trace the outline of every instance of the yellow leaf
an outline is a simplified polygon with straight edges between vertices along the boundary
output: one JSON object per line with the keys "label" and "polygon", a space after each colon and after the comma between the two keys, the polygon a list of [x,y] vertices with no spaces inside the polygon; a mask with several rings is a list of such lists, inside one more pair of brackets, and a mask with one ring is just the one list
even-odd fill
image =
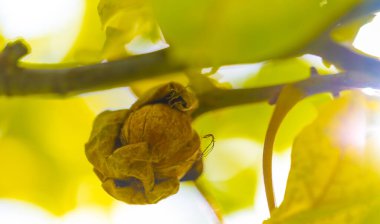
{"label": "yellow leaf", "polygon": [[155,42],[160,39],[160,32],[153,15],[152,9],[149,1],[145,0],[126,0],[122,1],[116,0],[100,0],[98,7],[99,14],[103,27],[106,32],[106,41],[103,48],[104,54],[107,59],[115,59],[127,55],[127,53],[125,45],[131,42],[135,37],[140,36],[145,37],[153,42]]}
{"label": "yellow leaf", "polygon": [[351,44],[354,40],[361,27],[366,24],[372,21],[372,20],[375,16],[371,14],[372,15],[365,16],[351,22],[347,24],[341,25],[334,30],[332,34],[333,37],[336,41],[341,42],[346,42]]}
{"label": "yellow leaf", "polygon": [[306,61],[299,58],[288,58],[286,59],[280,59],[268,61],[264,63],[261,69],[244,83],[244,87],[258,87],[288,83],[289,83],[306,79],[310,76],[310,65]]}
{"label": "yellow leaf", "polygon": [[91,63],[98,62],[103,59],[101,54],[103,45],[105,40],[105,33],[103,32],[97,11],[97,4],[99,0],[84,0],[86,5],[84,15],[82,20],[81,29],[74,44],[69,52],[65,57],[64,62],[71,63]]}
{"label": "yellow leaf", "polygon": [[182,73],[172,73],[174,74],[164,75],[156,78],[152,78],[140,80],[133,82],[130,86],[134,94],[139,97],[141,96],[147,91],[153,88],[154,87],[159,86],[172,81],[179,83],[185,86],[188,85],[188,80],[186,76]]}
{"label": "yellow leaf", "polygon": [[318,118],[301,132],[295,140],[292,153],[292,162],[287,184],[284,200],[279,208],[273,211],[271,218],[265,223],[380,223],[380,217],[372,215],[379,208],[380,200],[380,194],[378,190],[380,185],[380,168],[379,164],[380,156],[379,151],[380,143],[378,139],[380,131],[380,102],[376,99],[372,99],[358,92],[354,92],[346,95],[327,104],[320,110]]}
{"label": "yellow leaf", "polygon": [[257,170],[253,169],[247,169],[240,172],[231,178],[226,180],[220,181],[212,181],[204,179],[205,178],[201,179],[201,184],[204,185],[205,191],[215,202],[218,206],[223,214],[227,214],[243,209],[250,207],[254,205],[254,197],[256,192],[257,178]]}
{"label": "yellow leaf", "polygon": [[4,37],[0,35],[0,49],[3,49],[5,46],[5,42]]}
{"label": "yellow leaf", "polygon": [[40,154],[34,152],[35,148],[26,142],[15,138],[8,137],[0,139],[0,167],[2,179],[0,186],[0,197],[11,197],[17,199],[26,200],[36,202],[41,205],[46,206],[53,203],[52,200],[44,196],[45,191],[49,189],[49,185],[50,179],[54,178],[54,173],[58,173],[56,168],[51,163],[49,160],[45,160]]}
{"label": "yellow leaf", "polygon": [[275,197],[273,188],[272,177],[272,161],[273,149],[277,133],[279,129],[282,122],[291,109],[301,100],[305,97],[304,92],[292,85],[287,85],[282,89],[277,101],[275,108],[269,123],[264,143],[263,156],[263,171],[265,187],[268,204],[270,211],[275,207]]}
{"label": "yellow leaf", "polygon": [[261,146],[251,141],[236,138],[238,139],[227,139],[223,140],[217,139],[214,149],[205,159],[204,173],[198,181],[208,196],[210,196],[222,213],[226,214],[250,207],[254,205],[254,200],[257,189],[258,176],[261,153]]}
{"label": "yellow leaf", "polygon": [[[265,135],[274,107],[265,102],[246,105],[242,105],[210,112],[197,117],[193,123],[194,127],[201,133],[213,133],[217,139],[240,138],[244,138],[253,140],[259,143],[264,143]],[[288,149],[291,145],[294,138],[302,129],[307,124],[311,122],[316,117],[316,105],[327,102],[331,97],[327,94],[319,94],[303,100],[294,106],[284,119],[278,131],[274,145],[274,151],[282,151]],[[219,122],[223,120],[223,125]]]}
{"label": "yellow leaf", "polygon": [[[0,98],[0,173],[4,178],[0,183],[0,198],[14,198],[30,202],[41,206],[55,214],[62,214],[72,209],[77,205],[92,201],[107,204],[103,196],[99,194],[101,188],[97,191],[85,186],[91,181],[87,177],[92,174],[92,169],[85,158],[84,145],[89,135],[94,115],[89,110],[82,99],[74,98],[62,100],[27,98]],[[86,187],[86,196],[82,193]]]}

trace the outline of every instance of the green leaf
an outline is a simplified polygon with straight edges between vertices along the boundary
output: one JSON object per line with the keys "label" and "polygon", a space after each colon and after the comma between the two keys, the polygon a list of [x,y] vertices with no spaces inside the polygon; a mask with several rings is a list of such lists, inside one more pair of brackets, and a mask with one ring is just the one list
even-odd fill
{"label": "green leaf", "polygon": [[[84,145],[88,138],[94,116],[83,101],[78,98],[63,100],[24,98],[0,98],[0,171],[3,179],[0,183],[0,197],[13,198],[30,202],[41,206],[55,214],[60,215],[74,208],[78,203],[97,202],[105,205],[111,201],[109,198],[103,199],[104,193],[99,185],[94,185],[98,182],[92,172],[91,165],[87,162],[84,152]],[[89,187],[89,183],[99,188]],[[82,193],[79,189],[85,189]]]}
{"label": "green leaf", "polygon": [[204,160],[204,173],[198,181],[209,197],[211,197],[223,214],[227,214],[242,209],[253,206],[255,194],[257,189],[258,175],[260,161],[261,147],[253,142],[242,139],[231,139],[221,140],[217,139],[213,150]]}
{"label": "green leaf", "polygon": [[349,22],[351,23],[341,25],[335,29],[332,33],[333,38],[337,41],[340,42],[346,42],[351,44],[354,40],[361,27],[366,24],[372,21],[372,19],[376,16],[372,15],[368,15],[360,18],[356,20]]}
{"label": "green leaf", "polygon": [[[265,102],[247,105],[241,105],[210,112],[198,117],[192,124],[199,133],[212,133],[217,139],[240,138],[244,138],[253,140],[259,143],[264,143],[266,132],[274,107]],[[320,94],[299,102],[288,114],[280,126],[274,146],[274,151],[282,151],[290,147],[295,136],[301,131],[304,126],[312,121],[316,115],[316,106],[331,99],[331,97],[327,94]]]}
{"label": "green leaf", "polygon": [[221,181],[210,181],[202,179],[200,183],[205,186],[207,194],[215,201],[223,214],[227,214],[246,208],[253,206],[254,202],[254,197],[256,192],[257,180],[257,171],[253,169],[246,169],[237,174],[231,178],[227,180]]}
{"label": "green leaf", "polygon": [[[266,132],[274,107],[265,102],[248,105],[242,105],[211,112],[203,115],[194,121],[195,128],[200,131],[207,130],[215,135],[217,139],[231,138],[235,137],[251,139],[263,144]],[[261,68],[256,74],[252,74],[250,78],[244,82],[243,87],[246,88],[259,87],[293,82],[307,79],[310,75],[310,65],[302,59],[298,58],[291,58],[280,60],[272,60],[263,64]],[[331,99],[330,94],[318,94],[299,103],[289,112],[283,121],[278,132],[274,146],[274,151],[281,151],[290,147],[295,136],[301,131],[304,126],[312,121],[316,115],[316,111],[315,106]],[[223,125],[220,125],[220,121],[223,121]]]}
{"label": "green leaf", "polygon": [[98,0],[85,0],[85,10],[80,32],[79,33],[77,38],[71,49],[65,58],[63,62],[70,63],[79,63],[77,64],[86,63],[92,63],[101,61],[103,58],[101,53],[103,44],[105,40],[105,35],[101,27],[101,25],[97,11],[97,6]]}
{"label": "green leaf", "polygon": [[253,87],[259,87],[266,86],[275,85],[293,82],[302,80],[307,79],[310,75],[310,65],[306,61],[299,58],[291,58],[287,59],[280,59],[268,61],[264,63],[260,70],[256,74],[252,74],[251,78],[248,79],[244,84],[244,88]]}
{"label": "green leaf", "polygon": [[219,1],[211,0],[152,0],[153,4],[161,29],[173,52],[173,58],[196,64],[219,65],[235,63],[251,63],[290,55],[303,47],[322,32],[331,24],[359,3],[362,0],[331,0],[327,1],[315,0],[306,1],[302,0],[263,1],[257,0],[238,0],[234,1],[224,0]]}
{"label": "green leaf", "polygon": [[103,52],[106,58],[109,59],[119,58],[128,54],[127,53],[125,45],[131,42],[136,37],[141,36],[150,40],[153,42],[160,40],[160,31],[153,15],[152,9],[149,1],[145,0],[126,0],[122,1],[116,0],[100,0],[98,7],[99,14],[103,28],[106,32],[106,41],[104,45]]}
{"label": "green leaf", "polygon": [[140,97],[141,96],[146,92],[155,87],[171,82],[176,82],[181,84],[185,86],[188,85],[188,80],[186,76],[182,73],[172,73],[174,74],[165,75],[159,76],[161,77],[147,79],[143,80],[139,80],[132,83],[131,84],[130,86],[136,96]]}
{"label": "green leaf", "polygon": [[5,41],[3,36],[1,34],[0,37],[0,49],[3,49],[5,46]]}
{"label": "green leaf", "polygon": [[198,117],[192,124],[199,133],[212,133],[217,139],[238,138],[245,138],[252,139],[259,142],[263,142],[266,128],[269,122],[270,116],[273,110],[272,106],[266,103],[256,103],[258,104],[247,105],[243,105],[210,112]]}
{"label": "green leaf", "polygon": [[318,118],[298,135],[294,143],[291,160],[292,160],[284,200],[279,208],[273,212],[271,218],[265,223],[376,223],[380,221],[379,215],[374,215],[380,204],[380,194],[377,189],[380,184],[379,159],[379,150],[378,134],[380,130],[379,118],[380,114],[380,104],[378,100],[367,97],[358,92],[346,95],[327,104],[320,109]]}

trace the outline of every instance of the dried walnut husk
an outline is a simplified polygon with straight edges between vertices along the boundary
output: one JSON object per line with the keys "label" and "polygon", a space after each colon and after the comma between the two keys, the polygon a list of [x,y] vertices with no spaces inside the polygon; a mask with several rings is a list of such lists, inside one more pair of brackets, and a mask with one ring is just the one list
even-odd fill
{"label": "dried walnut husk", "polygon": [[94,122],[93,129],[90,139],[86,146],[86,156],[93,165],[95,171],[102,183],[103,189],[117,199],[132,204],[148,204],[155,203],[162,199],[174,194],[178,191],[180,180],[195,180],[201,173],[203,169],[199,135],[191,128],[191,113],[197,106],[197,101],[194,95],[180,84],[171,82],[148,92],[133,105],[130,110],[106,111],[100,114]]}

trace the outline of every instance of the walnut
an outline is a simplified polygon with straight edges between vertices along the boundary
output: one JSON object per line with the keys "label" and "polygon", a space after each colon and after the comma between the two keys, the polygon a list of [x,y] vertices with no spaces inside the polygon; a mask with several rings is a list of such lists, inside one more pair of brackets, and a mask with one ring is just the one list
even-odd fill
{"label": "walnut", "polygon": [[201,174],[203,167],[199,135],[191,128],[191,112],[197,108],[197,100],[193,94],[180,84],[173,82],[157,87],[149,91],[134,104],[130,110],[106,111],[98,115],[94,122],[93,129],[89,141],[86,145],[86,156],[94,167],[94,171],[102,182],[103,189],[116,199],[132,204],[148,204],[155,203],[177,192],[180,180],[194,180]]}

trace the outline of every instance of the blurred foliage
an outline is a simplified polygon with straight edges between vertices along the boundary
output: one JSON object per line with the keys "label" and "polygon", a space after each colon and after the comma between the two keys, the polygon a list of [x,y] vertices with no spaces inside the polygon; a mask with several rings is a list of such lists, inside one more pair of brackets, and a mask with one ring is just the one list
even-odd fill
{"label": "blurred foliage", "polygon": [[265,62],[261,68],[256,74],[252,74],[250,78],[246,81],[243,87],[247,88],[250,87],[260,87],[272,85],[276,85],[285,83],[289,83],[306,79],[310,76],[310,64],[304,60],[300,58],[291,58],[287,59],[281,59],[273,60]]}
{"label": "blurred foliage", "polygon": [[[0,103],[0,122],[1,126],[0,151],[0,167],[4,181],[0,181],[0,197],[15,198],[32,202],[44,207],[56,214],[62,214],[88,199],[78,200],[78,187],[89,181],[87,177],[91,171],[91,167],[85,159],[83,146],[87,140],[94,115],[88,109],[83,100],[76,98],[61,100],[26,98],[15,98],[9,99],[1,98]],[[99,201],[106,202],[100,194]],[[95,190],[86,194],[94,194]],[[94,199],[97,195],[91,195]]]}
{"label": "blurred foliage", "polygon": [[154,43],[161,39],[161,34],[158,25],[155,20],[151,6],[148,0],[131,0],[127,1],[111,0],[100,0],[98,7],[99,15],[106,34],[106,41],[104,45],[103,51],[105,58],[110,59],[119,58],[128,54],[125,45],[131,42],[135,38],[139,36],[150,40]]}
{"label": "blurred foliage", "polygon": [[[213,133],[218,139],[235,138],[245,138],[254,140],[260,143],[264,142],[265,136],[269,122],[273,112],[274,107],[265,102],[247,105],[243,105],[210,112],[201,116],[194,121],[194,125],[198,131]],[[304,80],[310,76],[310,64],[301,59],[297,58],[290,58],[292,59],[276,60],[266,62],[257,73],[250,75],[243,85],[244,88],[253,87],[260,87]],[[296,134],[307,124],[315,118],[316,114],[315,106],[323,103],[332,97],[328,94],[320,94],[309,98],[296,105],[286,117],[279,130],[274,147],[275,150],[280,151],[284,150],[290,147]],[[221,125],[220,121],[224,123]]]}
{"label": "blurred foliage", "polygon": [[[337,19],[361,1],[357,0],[264,1],[254,0],[221,1],[201,0],[124,0],[84,0],[86,5],[80,31],[71,49],[61,63],[87,64],[129,56],[128,45],[139,37],[154,43],[166,40],[170,45],[172,59],[198,65],[224,65],[232,63],[247,63],[262,62],[262,67],[256,72],[249,75],[242,88],[259,87],[287,83],[307,79],[310,75],[311,64],[300,58],[285,58],[306,45],[320,34]],[[354,217],[364,223],[379,223],[377,214],[380,204],[375,190],[380,182],[374,167],[378,165],[374,152],[376,135],[357,131],[364,123],[369,126],[372,121],[376,123],[380,105],[360,95],[350,94],[319,109],[325,103],[331,101],[330,94],[320,94],[306,99],[297,104],[285,118],[279,129],[274,147],[277,152],[289,148],[297,135],[293,148],[292,163],[285,199],[268,223],[344,223],[348,217]],[[56,214],[63,214],[79,205],[90,204],[110,205],[113,201],[102,189],[84,155],[84,145],[88,138],[95,115],[88,105],[97,113],[106,108],[128,107],[135,99],[128,91],[120,90],[113,93],[101,92],[97,94],[62,100],[27,98],[0,99],[0,168],[3,178],[0,184],[0,197],[30,201],[43,207]],[[274,107],[264,102],[232,107],[207,113],[197,118],[192,124],[201,136],[212,133],[216,138],[215,150],[205,159],[205,172],[199,181],[209,195],[214,198],[223,213],[227,214],[253,206],[258,183],[261,149]],[[154,86],[174,80],[185,85],[189,82],[184,74],[176,73],[152,79],[133,82],[130,87],[137,96]],[[339,27],[333,34],[334,39],[346,43],[352,41],[359,27],[370,20],[370,16]],[[38,59],[45,57],[47,61],[56,52],[66,50],[56,42],[50,46],[46,44],[50,37],[35,39],[37,48],[32,49]],[[357,155],[353,147],[345,146],[359,137],[368,143],[360,149],[364,154]],[[350,139],[340,139],[343,133],[349,132]],[[0,35],[0,47],[5,42]],[[315,121],[305,129],[303,128],[317,117]],[[232,86],[227,82],[223,86]],[[50,51],[52,55],[44,55]]]}
{"label": "blurred foliage", "polygon": [[5,45],[5,41],[2,35],[0,35],[0,49],[3,49]]}
{"label": "blurred foliage", "polygon": [[71,49],[63,61],[70,63],[79,63],[77,64],[85,63],[89,63],[98,62],[102,60],[102,52],[103,44],[105,40],[105,33],[103,32],[97,9],[98,4],[99,0],[82,0],[86,3],[83,19],[79,33],[77,38]]}
{"label": "blurred foliage", "polygon": [[315,0],[305,1],[301,0],[285,1],[273,1],[269,2],[257,0],[220,1],[206,0],[152,0],[159,23],[166,39],[172,47],[174,59],[181,59],[194,64],[210,64],[217,65],[234,63],[255,62],[288,55],[301,48],[314,38],[333,22],[357,4],[361,0],[333,0],[325,1]]}
{"label": "blurred foliage", "polygon": [[227,214],[246,208],[253,206],[254,202],[254,196],[256,192],[257,176],[258,173],[257,170],[251,169],[247,169],[240,172],[227,180],[213,181],[202,179],[200,181],[205,187],[207,195],[213,198],[216,202],[218,207],[223,214]]}
{"label": "blurred foliage", "polygon": [[188,83],[188,80],[184,73],[176,73],[174,74],[165,75],[155,78],[148,79],[144,80],[140,80],[135,82],[133,82],[130,87],[135,95],[140,96],[146,92],[154,87],[173,81],[184,85],[185,87]]}
{"label": "blurred foliage", "polygon": [[379,203],[379,197],[378,188],[380,181],[378,150],[379,144],[378,137],[379,131],[380,102],[355,91],[335,100],[320,108],[318,118],[301,132],[295,140],[292,155],[292,162],[284,200],[280,207],[274,211],[268,223],[379,223],[379,216],[374,216],[374,211],[378,209]]}
{"label": "blurred foliage", "polygon": [[[210,112],[198,118],[193,122],[197,130],[207,131],[214,134],[219,139],[239,137],[255,140],[259,143],[263,143],[265,138],[266,131],[274,108],[266,103],[257,103],[257,104],[238,106]],[[300,130],[316,116],[315,104],[322,103],[330,98],[328,95],[320,95],[300,103],[295,106],[287,116],[281,126],[275,143],[274,149],[280,151],[287,149],[292,143],[293,139]]]}
{"label": "blurred foliage", "polygon": [[[198,181],[206,192],[215,202],[222,213],[227,214],[246,208],[252,207],[254,204],[254,199],[257,187],[258,179],[259,163],[261,152],[261,147],[253,142],[243,139],[238,139],[231,138],[229,139],[217,139],[214,149],[211,152],[204,160],[204,173]],[[209,143],[206,143],[201,145],[204,147]]]}
{"label": "blurred foliage", "polygon": [[[6,0],[0,2],[0,49],[3,49],[5,43],[13,42],[17,39],[23,39],[32,50],[26,56],[21,59],[22,62],[33,63],[59,63],[69,50],[74,42],[81,27],[83,12],[85,7],[84,0],[64,1],[32,1],[14,1]],[[68,14],[65,8],[73,6],[76,2],[75,8],[72,8]]]}
{"label": "blurred foliage", "polygon": [[352,21],[347,24],[342,24],[333,30],[332,36],[336,41],[344,43],[352,43],[354,40],[360,28],[364,25],[370,22],[374,17],[374,15],[368,15],[356,20]]}

